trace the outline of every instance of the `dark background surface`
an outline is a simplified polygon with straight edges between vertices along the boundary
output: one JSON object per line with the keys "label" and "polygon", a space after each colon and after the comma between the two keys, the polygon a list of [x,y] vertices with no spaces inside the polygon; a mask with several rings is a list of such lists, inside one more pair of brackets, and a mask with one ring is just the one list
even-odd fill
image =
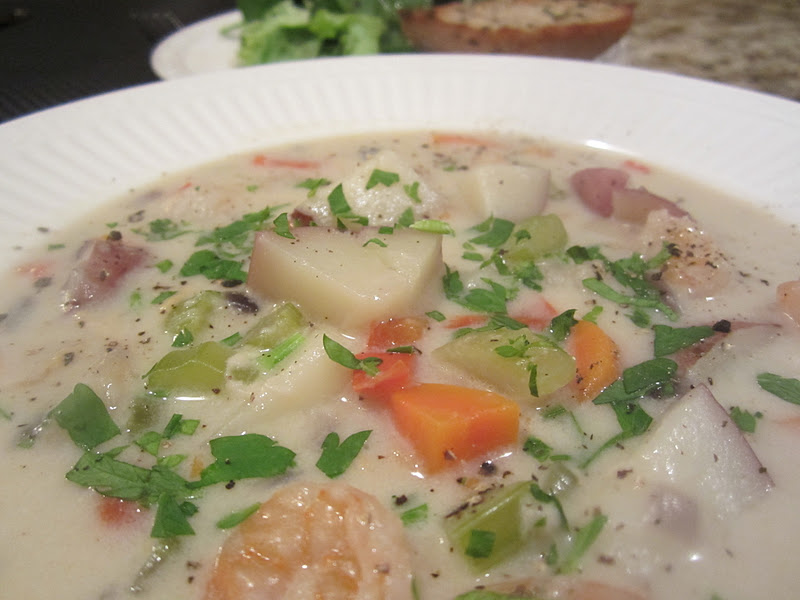
{"label": "dark background surface", "polygon": [[149,65],[150,52],[159,41],[182,26],[235,8],[235,0],[0,0],[0,122],[77,99],[157,80]]}

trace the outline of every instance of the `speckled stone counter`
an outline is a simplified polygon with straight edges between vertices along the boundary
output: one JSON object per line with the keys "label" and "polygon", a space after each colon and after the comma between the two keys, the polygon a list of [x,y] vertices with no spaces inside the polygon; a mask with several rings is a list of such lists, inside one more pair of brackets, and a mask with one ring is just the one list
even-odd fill
{"label": "speckled stone counter", "polygon": [[634,25],[615,53],[613,62],[708,79],[762,91],[800,101],[800,0],[637,0]]}

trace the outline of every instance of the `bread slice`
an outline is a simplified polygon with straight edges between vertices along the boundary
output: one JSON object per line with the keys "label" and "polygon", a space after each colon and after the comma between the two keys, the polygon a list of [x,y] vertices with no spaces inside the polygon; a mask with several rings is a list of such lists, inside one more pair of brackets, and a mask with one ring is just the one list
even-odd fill
{"label": "bread slice", "polygon": [[452,52],[522,54],[589,59],[598,56],[620,39],[629,29],[633,20],[634,5],[591,0],[466,0],[435,6],[431,8],[407,10],[400,13],[403,31],[416,50],[432,52]]}

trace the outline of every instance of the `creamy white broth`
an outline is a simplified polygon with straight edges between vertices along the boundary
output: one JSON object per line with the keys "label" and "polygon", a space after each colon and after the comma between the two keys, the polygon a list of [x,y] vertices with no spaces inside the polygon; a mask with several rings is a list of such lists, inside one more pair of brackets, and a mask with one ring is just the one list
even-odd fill
{"label": "creamy white broth", "polygon": [[[315,466],[324,437],[333,430],[343,437],[369,428],[373,433],[341,480],[372,494],[394,514],[425,502],[429,517],[404,529],[413,549],[412,568],[420,599],[452,598],[477,586],[552,574],[535,544],[483,574],[473,573],[443,533],[442,519],[479,489],[542,477],[543,465],[520,449],[530,434],[574,458],[564,463],[579,476],[579,485],[561,501],[573,525],[585,525],[598,510],[610,519],[580,562],[579,579],[609,582],[649,598],[794,598],[792,537],[784,534],[800,525],[791,502],[800,492],[796,469],[798,408],[759,389],[754,378],[760,372],[800,375],[795,325],[775,306],[775,285],[797,278],[800,243],[793,228],[722,194],[649,166],[627,164],[620,156],[500,135],[488,145],[432,143],[430,133],[329,140],[264,151],[265,160],[247,154],[171,176],[128,194],[74,227],[48,234],[50,248],[6,276],[0,357],[0,407],[10,416],[2,427],[5,459],[0,468],[8,492],[0,497],[0,531],[7,542],[0,551],[0,577],[8,597],[43,597],[124,598],[133,592],[140,598],[203,598],[219,547],[230,533],[214,525],[222,516],[267,498],[293,481],[328,481]],[[175,470],[190,480],[210,461],[209,439],[248,432],[264,434],[296,452],[296,466],[277,478],[239,480],[230,490],[219,484],[205,489],[190,522],[197,535],[183,537],[150,573],[140,576],[157,540],[149,537],[155,506],[124,524],[107,525],[97,517],[102,496],[64,479],[82,452],[53,421],[42,427],[28,449],[17,445],[79,382],[88,385],[105,401],[115,422],[125,430],[132,417],[132,405],[144,394],[143,375],[171,349],[172,337],[164,332],[164,313],[171,304],[206,289],[245,295],[259,304],[261,315],[284,298],[264,298],[245,285],[227,287],[199,276],[177,276],[200,232],[226,225],[266,206],[276,207],[272,218],[308,201],[308,189],[296,185],[307,178],[328,178],[311,201],[317,208],[333,187],[373,157],[378,148],[391,151],[385,170],[409,168],[424,187],[424,202],[417,216],[445,220],[458,234],[443,237],[443,260],[470,281],[496,276],[461,258],[463,242],[476,234],[467,230],[488,217],[471,203],[470,171],[481,165],[503,162],[540,167],[550,172],[549,197],[543,211],[562,217],[571,245],[599,245],[611,259],[642,251],[641,227],[594,215],[579,203],[569,185],[570,174],[587,167],[606,166],[628,170],[631,188],[643,187],[686,208],[731,263],[731,282],[710,298],[682,298],[677,323],[656,314],[653,322],[681,326],[708,324],[724,319],[762,325],[732,333],[688,371],[681,391],[705,383],[726,411],[735,406],[764,415],[746,438],[775,484],[762,496],[722,518],[697,486],[676,490],[697,504],[696,522],[685,536],[640,521],[652,495],[671,483],[649,472],[641,456],[653,449],[652,433],[675,397],[640,402],[654,420],[651,431],[604,452],[585,470],[577,465],[620,428],[610,407],[575,402],[564,390],[538,402],[522,400],[519,443],[430,475],[411,444],[397,432],[386,409],[358,399],[349,384],[350,372],[321,355],[299,367],[300,354],[290,355],[273,376],[250,383],[229,382],[221,392],[200,400],[157,400],[158,409],[143,430],[161,430],[174,412],[202,422],[194,435],[174,437],[162,453],[189,455]],[[634,325],[624,309],[584,289],[581,280],[594,274],[590,265],[578,266],[560,259],[546,259],[541,293],[558,312],[574,308],[579,318],[597,304],[604,306],[596,321],[617,341],[623,367],[652,358],[652,330]],[[118,230],[125,244],[149,247],[149,258],[125,276],[110,297],[64,313],[62,290],[83,241],[106,236]],[[428,357],[454,333],[432,320],[418,346],[422,352],[416,379],[481,387],[486,384]],[[194,341],[220,340],[250,327],[258,317],[229,306],[215,311],[213,325]],[[366,345],[365,326],[339,331],[334,323],[317,321],[308,339],[318,344],[323,331],[358,352]],[[159,217],[172,219],[193,233],[150,244],[137,232]],[[409,315],[436,308],[450,318],[466,311],[440,296],[409,307]],[[569,418],[545,419],[539,406],[567,406],[583,430],[582,436]],[[153,459],[133,445],[120,459],[149,467]],[[511,307],[529,306],[539,295],[523,288]],[[100,449],[127,444],[135,434],[124,434]],[[150,303],[164,290],[177,293],[159,305]],[[554,517],[530,498],[528,511]],[[175,264],[163,274],[154,266],[167,258]],[[480,469],[489,460],[495,470]]]}

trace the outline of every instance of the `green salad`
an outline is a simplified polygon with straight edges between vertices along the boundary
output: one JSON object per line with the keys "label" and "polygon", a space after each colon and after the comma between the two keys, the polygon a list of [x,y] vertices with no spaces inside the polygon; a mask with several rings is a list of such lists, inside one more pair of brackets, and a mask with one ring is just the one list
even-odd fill
{"label": "green salad", "polygon": [[327,56],[358,55],[411,51],[411,47],[401,30],[398,10],[430,6],[429,0],[238,0],[238,7],[242,13],[241,40],[238,56],[239,64],[246,65]]}

